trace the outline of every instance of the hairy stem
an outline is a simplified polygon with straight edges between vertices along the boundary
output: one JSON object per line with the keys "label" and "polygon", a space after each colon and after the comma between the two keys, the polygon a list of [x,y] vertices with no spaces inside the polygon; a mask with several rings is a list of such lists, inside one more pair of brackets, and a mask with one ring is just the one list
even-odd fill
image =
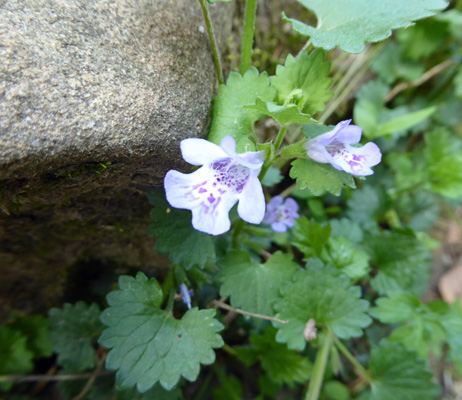
{"label": "hairy stem", "polygon": [[317,354],[309,387],[305,400],[318,400],[320,391],[322,385],[328,358],[333,341],[335,336],[333,332],[328,328],[324,342],[319,350]]}
{"label": "hairy stem", "polygon": [[229,305],[218,300],[215,300],[211,303],[215,306],[229,311],[233,311],[240,314],[245,315],[251,316],[256,318],[263,319],[280,323],[285,324],[289,323],[287,321],[272,317],[264,315],[249,312],[239,309],[237,309]]}
{"label": "hairy stem", "polygon": [[[276,139],[274,147],[274,153],[275,155],[278,151],[281,145],[288,127],[284,126],[281,126],[277,136]],[[274,160],[274,156],[270,156],[265,161],[259,176],[260,181],[262,181],[266,174],[269,168]]]}
{"label": "hairy stem", "polygon": [[371,382],[371,378],[369,374],[366,370],[356,359],[348,350],[340,340],[335,336],[334,337],[334,341],[335,345],[338,349],[352,364],[355,368],[359,375],[366,381],[370,384]]}
{"label": "hairy stem", "polygon": [[223,84],[224,82],[222,68],[220,59],[220,55],[214,33],[211,19],[207,4],[207,0],[199,0],[203,13],[205,21],[210,42],[212,50],[215,67],[219,84]]}
{"label": "hairy stem", "polygon": [[244,31],[242,43],[241,61],[240,70],[241,76],[250,68],[251,64],[252,51],[253,45],[255,26],[256,10],[257,4],[257,0],[246,0],[246,5],[244,23]]}

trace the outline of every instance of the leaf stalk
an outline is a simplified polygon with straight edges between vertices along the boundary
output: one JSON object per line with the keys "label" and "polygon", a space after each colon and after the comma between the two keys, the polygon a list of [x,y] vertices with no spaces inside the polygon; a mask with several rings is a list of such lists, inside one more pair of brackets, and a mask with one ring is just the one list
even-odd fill
{"label": "leaf stalk", "polygon": [[242,76],[250,68],[251,64],[252,51],[253,45],[255,26],[257,0],[247,0],[246,5],[244,21],[244,30],[242,42],[240,73]]}
{"label": "leaf stalk", "polygon": [[217,77],[219,84],[224,84],[224,80],[223,75],[219,49],[218,48],[216,39],[214,34],[213,27],[208,8],[207,4],[207,0],[199,0],[202,10],[204,17],[211,46],[212,50],[213,56]]}

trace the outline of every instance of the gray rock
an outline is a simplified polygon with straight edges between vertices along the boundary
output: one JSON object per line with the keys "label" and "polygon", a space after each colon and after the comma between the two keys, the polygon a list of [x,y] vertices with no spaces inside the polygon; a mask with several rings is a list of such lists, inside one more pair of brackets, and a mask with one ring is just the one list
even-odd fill
{"label": "gray rock", "polygon": [[[124,267],[151,268],[159,266],[158,257],[152,251],[152,242],[145,233],[149,220],[149,207],[144,192],[155,185],[160,185],[167,169],[186,169],[180,157],[179,142],[186,137],[204,137],[208,129],[211,99],[216,91],[216,77],[202,13],[197,0],[0,0],[0,209],[0,274],[0,308],[33,309],[51,305],[62,296],[69,281],[69,268],[74,265],[113,264]],[[230,30],[232,5],[220,3],[216,17],[221,19],[216,25],[223,39]]]}

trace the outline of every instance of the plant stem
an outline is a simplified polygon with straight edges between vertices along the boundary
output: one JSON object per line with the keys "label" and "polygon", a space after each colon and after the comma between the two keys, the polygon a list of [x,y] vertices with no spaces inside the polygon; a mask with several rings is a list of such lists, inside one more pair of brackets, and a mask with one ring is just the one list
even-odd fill
{"label": "plant stem", "polygon": [[335,345],[338,349],[353,365],[356,369],[359,375],[366,381],[370,384],[371,382],[371,378],[368,372],[367,371],[356,359],[348,350],[340,340],[334,335],[334,341]]}
{"label": "plant stem", "polygon": [[275,154],[277,153],[281,145],[288,127],[284,126],[282,126],[279,131],[275,142]]}
{"label": "plant stem", "polygon": [[174,301],[175,297],[175,289],[173,288],[171,289],[170,289],[166,310],[168,313],[173,314]]}
{"label": "plant stem", "polygon": [[[281,126],[277,136],[276,139],[274,147],[274,153],[275,155],[278,151],[281,145],[288,127],[284,126]],[[270,156],[269,158],[265,160],[264,164],[260,173],[259,176],[260,181],[262,181],[266,174],[269,168],[274,160],[274,156]]]}
{"label": "plant stem", "polygon": [[241,63],[240,68],[240,72],[242,76],[250,68],[251,64],[252,51],[253,45],[255,26],[256,10],[257,4],[257,0],[246,0],[246,5],[244,23],[244,30],[242,42]]}
{"label": "plant stem", "polygon": [[222,69],[220,58],[220,54],[218,48],[214,33],[211,19],[207,4],[207,0],[199,0],[203,13],[205,21],[210,42],[212,50],[215,67],[219,84],[223,84],[224,82],[223,74]]}
{"label": "plant stem", "polygon": [[328,328],[326,336],[324,342],[321,347],[318,351],[315,362],[309,388],[305,400],[316,400],[318,399],[323,380],[328,358],[329,353],[335,336],[333,332]]}
{"label": "plant stem", "polygon": [[[0,382],[18,382],[16,383],[24,382],[47,381],[61,381],[78,380],[82,380],[90,378],[93,376],[94,372],[84,372],[86,373],[76,374],[54,375],[6,375],[0,376]],[[97,376],[102,376],[111,375],[115,373],[115,371],[100,371]]]}
{"label": "plant stem", "polygon": [[248,312],[245,311],[240,309],[237,309],[229,305],[218,300],[215,300],[211,303],[217,307],[228,310],[229,311],[233,311],[240,314],[251,316],[256,318],[263,319],[280,323],[285,324],[289,323],[288,322],[288,321],[278,319],[278,318],[271,317],[264,315]]}

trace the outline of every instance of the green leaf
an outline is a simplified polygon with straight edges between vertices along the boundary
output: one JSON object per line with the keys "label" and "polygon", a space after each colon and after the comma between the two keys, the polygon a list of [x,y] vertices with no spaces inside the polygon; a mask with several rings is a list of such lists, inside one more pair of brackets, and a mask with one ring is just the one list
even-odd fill
{"label": "green leaf", "polygon": [[391,341],[396,341],[400,342],[410,349],[416,350],[417,354],[422,357],[427,358],[430,351],[436,355],[440,353],[441,344],[445,341],[446,334],[445,330],[440,321],[442,314],[434,312],[428,305],[421,304],[418,298],[409,293],[396,293],[387,298],[379,298],[376,303],[376,307],[370,310],[370,314],[384,323],[395,323],[400,322],[405,324],[393,330],[388,339]]}
{"label": "green leaf", "polygon": [[373,231],[377,230],[377,224],[376,220],[382,208],[382,202],[377,188],[370,185],[364,185],[361,189],[353,191],[350,199],[347,203],[348,208],[347,215],[350,219],[367,231]]}
{"label": "green leaf", "polygon": [[459,68],[457,74],[454,80],[455,91],[455,95],[460,98],[462,99],[462,66],[460,67]]}
{"label": "green leaf", "polygon": [[74,305],[68,304],[64,304],[62,309],[54,308],[49,311],[50,327],[50,334],[53,345],[53,349],[58,355],[57,363],[73,373],[95,368],[95,351],[93,346],[101,332],[103,327],[99,320],[100,314],[100,310],[98,305],[94,303],[89,306],[83,302],[78,302]]}
{"label": "green leaf", "polygon": [[362,329],[370,324],[371,320],[365,313],[369,305],[368,301],[360,299],[361,293],[360,287],[351,287],[347,280],[335,276],[325,268],[320,268],[309,262],[305,270],[302,270],[295,274],[293,281],[285,285],[281,290],[282,298],[275,304],[275,308],[278,312],[276,316],[280,319],[289,321],[288,325],[273,323],[279,330],[277,336],[277,342],[286,343],[290,349],[304,349],[306,344],[303,332],[309,319],[314,318],[317,326],[325,324],[329,326],[338,337],[345,339],[362,336]]}
{"label": "green leaf", "polygon": [[[333,219],[329,221],[331,228],[331,237],[342,237],[348,239],[351,243],[356,244],[360,244],[363,240],[363,232],[358,224],[346,218],[340,219]],[[356,193],[357,191],[353,192]]]}
{"label": "green leaf", "polygon": [[148,233],[157,239],[155,249],[160,253],[169,253],[170,261],[174,264],[180,265],[187,269],[190,269],[195,266],[202,268],[209,263],[214,261],[216,257],[213,237],[207,234],[198,231],[193,228],[191,222],[191,215],[190,211],[177,209],[170,207],[166,201],[163,193],[155,190],[148,192],[148,198],[153,207],[151,211],[151,218],[153,222],[148,229]]}
{"label": "green leaf", "polygon": [[417,357],[414,351],[408,350],[398,343],[388,343],[386,342],[377,347],[373,347],[369,367],[372,373],[371,395],[370,400],[388,400],[392,399],[409,400],[434,400],[439,393],[439,387],[431,381],[433,375],[427,368],[424,360]]}
{"label": "green leaf", "polygon": [[49,320],[41,315],[32,315],[28,316],[12,315],[12,321],[7,324],[11,328],[19,331],[28,338],[27,347],[34,353],[34,357],[38,358],[51,356],[53,351],[49,328]]}
{"label": "green leaf", "polygon": [[329,382],[324,382],[321,391],[320,400],[349,400],[351,399],[348,387],[340,382],[338,381],[327,381]]}
{"label": "green leaf", "polygon": [[324,246],[327,244],[331,231],[330,225],[322,226],[318,223],[309,221],[306,217],[302,216],[294,221],[294,225],[293,229],[294,239],[293,245],[299,249],[304,255],[306,260],[307,259],[314,256],[320,257]]}
{"label": "green leaf", "polygon": [[[371,65],[371,70],[378,74],[381,79],[387,84],[391,84],[400,78],[408,82],[414,81],[418,79],[423,75],[425,71],[422,63],[404,58],[402,52],[403,48],[394,42],[388,42],[376,57]],[[405,33],[408,29],[400,31]]]}
{"label": "green leaf", "polygon": [[300,269],[297,263],[293,262],[292,257],[279,251],[273,254],[271,258],[264,264],[251,263],[249,253],[243,250],[232,250],[227,253],[225,258],[219,261],[220,272],[218,278],[222,283],[220,290],[221,296],[231,296],[231,306],[241,308],[246,311],[260,314],[270,316],[274,314],[272,306],[273,302],[278,298],[281,285],[285,282],[290,281],[295,272]]}
{"label": "green leaf", "polygon": [[[33,353],[28,349],[27,342],[28,338],[20,332],[9,327],[4,326],[0,328],[0,375],[24,374],[30,372],[33,368]],[[10,382],[0,382],[0,390],[8,390],[13,384]]]}
{"label": "green leaf", "polygon": [[272,381],[279,385],[295,383],[304,383],[310,378],[312,370],[312,365],[307,357],[287,348],[287,346],[276,341],[276,330],[268,325],[261,335],[252,333],[250,337],[251,347],[234,347],[238,358],[248,366],[253,365],[257,360],[261,360],[261,365],[263,369]]}
{"label": "green leaf", "polygon": [[424,290],[427,284],[429,266],[430,254],[423,244],[418,240],[412,232],[406,231],[398,231],[394,232],[386,231],[376,235],[365,237],[365,246],[373,261],[379,272],[371,281],[372,288],[382,295],[390,295],[395,292],[410,291],[419,294]]}
{"label": "green leaf", "polygon": [[341,273],[347,275],[352,281],[356,281],[367,275],[369,271],[369,258],[368,254],[361,250],[356,248],[347,238],[331,237],[328,242],[326,249],[321,258],[327,263],[334,265]]}
{"label": "green leaf", "polygon": [[301,124],[318,123],[318,121],[312,118],[311,115],[300,112],[298,105],[294,104],[281,105],[277,105],[276,103],[268,101],[264,101],[258,98],[255,105],[246,106],[246,108],[257,111],[271,117],[282,126],[286,126],[292,124]]}
{"label": "green leaf", "polygon": [[309,159],[305,160],[299,159],[292,162],[292,167],[290,171],[290,176],[292,179],[296,179],[297,189],[301,190],[308,188],[314,196],[319,196],[328,192],[336,196],[340,195],[342,190],[345,186],[355,188],[356,186],[353,177],[347,173],[336,169],[329,164],[321,164]]}
{"label": "green leaf", "polygon": [[286,18],[283,13],[283,19],[291,23],[293,28],[299,33],[305,36],[309,36],[314,46],[330,50],[337,46],[342,50],[351,53],[361,53],[365,47],[365,43],[376,42],[383,40],[390,36],[392,29],[402,28],[411,25],[412,21],[428,17],[447,7],[448,2],[441,0],[389,0],[385,2],[372,2],[368,0],[332,0],[328,2],[321,0],[297,0],[303,5],[315,13],[318,19],[317,28],[305,24],[295,19]]}
{"label": "green leaf", "polygon": [[186,312],[180,321],[175,319],[172,314],[160,309],[163,296],[161,288],[155,279],[149,279],[140,271],[136,277],[124,276],[119,277],[119,289],[108,294],[107,299],[109,306],[101,315],[101,321],[109,327],[101,335],[100,344],[112,350],[108,354],[106,365],[107,369],[118,370],[116,377],[121,388],[130,388],[136,385],[139,392],[146,392],[158,381],[167,390],[173,388],[182,376],[191,382],[196,379],[200,371],[200,364],[212,364],[216,358],[213,348],[221,347],[224,343],[217,333],[224,327],[214,318],[215,310],[199,310],[195,307]]}
{"label": "green leaf", "polygon": [[396,132],[404,131],[422,122],[431,116],[437,109],[436,105],[431,107],[428,107],[415,112],[409,113],[399,117],[392,119],[385,123],[378,125],[378,130],[373,136],[369,135],[370,138],[375,138],[395,133]]}
{"label": "green leaf", "polygon": [[397,135],[403,133],[426,120],[436,111],[436,107],[429,107],[413,112],[412,112],[405,106],[390,109],[385,106],[384,100],[389,91],[389,87],[378,80],[374,80],[364,84],[358,92],[357,97],[357,101],[354,108],[354,121],[363,128],[363,133],[367,138],[372,139],[384,136]]}
{"label": "green leaf", "polygon": [[270,167],[265,175],[264,179],[262,181],[262,185],[267,187],[271,187],[281,182],[284,178],[281,174],[280,170],[278,168]]}
{"label": "green leaf", "polygon": [[455,166],[462,166],[462,140],[449,131],[443,128],[439,128],[425,135],[425,141],[426,147],[424,151],[424,156],[427,167],[428,179],[429,184],[432,190],[445,196],[451,198],[458,198],[462,196],[462,169]]}
{"label": "green leaf", "polygon": [[286,59],[284,66],[278,65],[276,69],[276,76],[271,77],[271,86],[277,89],[277,103],[280,105],[296,104],[302,112],[311,115],[318,111],[324,110],[324,105],[334,94],[328,89],[332,82],[328,75],[330,68],[330,63],[324,61],[325,57],[325,52],[319,49],[309,54],[305,52],[300,53],[297,58],[289,54]]}
{"label": "green leaf", "polygon": [[235,72],[231,72],[227,80],[226,85],[220,85],[217,97],[213,100],[212,122],[209,135],[208,140],[219,145],[224,136],[231,135],[236,141],[236,148],[238,152],[255,151],[255,141],[249,140],[249,136],[255,139],[253,128],[254,123],[265,115],[264,113],[247,108],[246,106],[255,105],[257,98],[261,98],[264,101],[272,101],[275,96],[275,89],[271,87],[269,79],[266,73],[259,74],[256,68],[252,67],[242,76]]}

